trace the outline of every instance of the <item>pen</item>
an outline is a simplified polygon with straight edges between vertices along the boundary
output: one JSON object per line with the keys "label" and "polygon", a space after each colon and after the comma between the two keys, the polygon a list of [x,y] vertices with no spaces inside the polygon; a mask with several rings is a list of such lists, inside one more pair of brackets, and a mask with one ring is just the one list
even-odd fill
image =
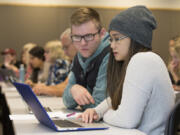
{"label": "pen", "polygon": [[66,117],[68,117],[72,116],[76,114],[76,112],[72,112],[74,113],[67,114]]}

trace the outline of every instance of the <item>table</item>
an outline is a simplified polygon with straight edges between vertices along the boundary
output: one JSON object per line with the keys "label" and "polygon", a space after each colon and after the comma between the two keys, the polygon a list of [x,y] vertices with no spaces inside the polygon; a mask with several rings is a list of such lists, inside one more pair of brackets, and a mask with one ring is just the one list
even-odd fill
{"label": "table", "polygon": [[[135,129],[124,129],[116,127],[110,126],[108,125],[110,128],[106,130],[102,130],[86,131],[65,132],[61,132],[61,133],[55,131],[41,124],[36,119],[33,119],[29,120],[13,120],[13,125],[15,132],[16,135],[43,135],[41,134],[52,135],[60,134],[65,135],[97,135],[101,134],[106,135],[145,135],[145,134]],[[3,88],[2,90],[5,95],[10,111],[11,114],[28,114],[28,108],[24,101],[23,101],[21,97],[14,87],[10,86],[3,85],[2,84]],[[39,96],[38,98],[42,104],[43,106],[47,106],[53,109],[53,111],[56,111],[64,109],[64,110],[68,111],[63,104],[62,100],[63,99],[59,97]]]}

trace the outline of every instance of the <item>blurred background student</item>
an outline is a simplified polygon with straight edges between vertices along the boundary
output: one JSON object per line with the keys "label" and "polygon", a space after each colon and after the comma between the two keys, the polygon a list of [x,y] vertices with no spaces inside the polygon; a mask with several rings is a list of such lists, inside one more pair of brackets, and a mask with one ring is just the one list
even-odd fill
{"label": "blurred background student", "polygon": [[64,53],[61,42],[57,40],[55,41],[49,41],[45,46],[45,58],[46,62],[49,62],[51,66],[50,67],[48,75],[48,79],[46,83],[48,85],[53,85],[58,84],[64,81],[66,78],[69,72],[70,64],[69,59]]}
{"label": "blurred background student", "polygon": [[37,46],[33,48],[29,51],[30,57],[30,63],[32,67],[33,70],[31,75],[29,79],[25,81],[27,82],[26,83],[30,85],[32,87],[33,87],[35,83],[41,82],[45,82],[47,80],[48,74],[49,64],[45,63],[45,59],[44,52],[45,52],[43,48],[39,46]]}
{"label": "blurred background student", "polygon": [[60,35],[60,38],[63,48],[65,55],[69,57],[70,61],[72,62],[73,59],[77,52],[76,48],[75,48],[73,44],[72,46],[71,34],[71,30],[72,29],[68,28]]}
{"label": "blurred background student", "polygon": [[172,37],[169,41],[169,47],[173,47],[175,42],[180,36],[177,35],[177,36]]}
{"label": "blurred background student", "polygon": [[62,82],[67,78],[70,68],[70,62],[67,60],[69,59],[64,53],[62,45],[60,41],[56,40],[57,41],[49,41],[45,46],[45,58],[46,62],[50,63],[51,66],[50,67],[48,75],[48,79],[47,79],[46,83],[39,83],[35,85],[33,89],[36,94],[43,94],[43,91],[48,91],[46,90],[50,87],[47,87],[51,85],[56,85]]}
{"label": "blurred background student", "polygon": [[[35,87],[33,89],[34,92],[39,95],[41,94],[53,96],[62,96],[65,88],[68,82],[68,77],[66,77],[66,79],[62,82],[58,84],[54,85],[35,85]],[[67,29],[61,34],[60,39],[62,44],[62,48],[63,48],[65,54],[69,57],[69,60],[71,63],[76,53],[76,49],[75,48],[72,44],[71,37],[70,38],[71,32],[70,28],[69,28]]]}
{"label": "blurred background student", "polygon": [[38,46],[34,43],[28,43],[24,45],[22,51],[22,52],[21,56],[22,54],[21,58],[23,65],[24,63],[26,73],[25,74],[25,80],[29,78],[30,78],[31,74],[32,74],[32,70],[33,70],[31,65],[30,62],[30,56],[29,51],[36,46]]}
{"label": "blurred background student", "polygon": [[168,68],[170,75],[171,80],[174,86],[174,88],[176,91],[180,91],[180,37],[178,37],[174,42],[174,44],[169,47],[170,59],[169,63],[168,64]]}
{"label": "blurred background student", "polygon": [[13,49],[11,48],[7,48],[1,52],[1,54],[3,57],[3,65],[2,63],[1,68],[8,69],[12,70],[16,75],[18,78],[19,73],[19,69],[21,62],[17,60],[16,53],[17,52]]}

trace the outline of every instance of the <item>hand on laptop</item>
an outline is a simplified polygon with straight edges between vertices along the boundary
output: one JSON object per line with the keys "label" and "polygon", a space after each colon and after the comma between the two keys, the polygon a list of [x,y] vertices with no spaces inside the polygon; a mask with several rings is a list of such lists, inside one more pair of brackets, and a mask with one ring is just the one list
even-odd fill
{"label": "hand on laptop", "polygon": [[88,109],[87,109],[81,114],[76,117],[78,118],[82,118],[82,121],[86,123],[92,123],[94,119],[95,120],[98,120],[99,119],[98,115],[95,110],[96,109],[90,108]]}
{"label": "hand on laptop", "polygon": [[86,88],[85,88],[81,86],[76,84],[77,85],[73,85],[71,89],[71,93],[75,101],[80,105],[81,105],[92,104],[90,103],[94,104],[95,102],[93,98]]}

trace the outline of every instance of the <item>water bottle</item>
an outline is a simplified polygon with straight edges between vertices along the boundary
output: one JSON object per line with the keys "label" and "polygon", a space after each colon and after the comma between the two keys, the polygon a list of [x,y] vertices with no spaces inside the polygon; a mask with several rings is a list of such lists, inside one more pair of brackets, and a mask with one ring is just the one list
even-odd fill
{"label": "water bottle", "polygon": [[24,83],[24,78],[25,74],[24,65],[22,64],[20,65],[19,74],[19,79],[21,83]]}

